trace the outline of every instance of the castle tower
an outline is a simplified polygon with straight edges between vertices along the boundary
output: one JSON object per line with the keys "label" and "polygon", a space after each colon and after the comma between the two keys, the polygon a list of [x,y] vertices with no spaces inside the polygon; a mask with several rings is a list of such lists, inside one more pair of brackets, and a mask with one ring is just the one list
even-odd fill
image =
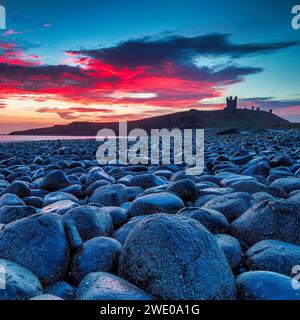
{"label": "castle tower", "polygon": [[233,98],[231,95],[229,98],[226,98],[226,106],[225,110],[231,112],[235,112],[237,109],[237,97]]}

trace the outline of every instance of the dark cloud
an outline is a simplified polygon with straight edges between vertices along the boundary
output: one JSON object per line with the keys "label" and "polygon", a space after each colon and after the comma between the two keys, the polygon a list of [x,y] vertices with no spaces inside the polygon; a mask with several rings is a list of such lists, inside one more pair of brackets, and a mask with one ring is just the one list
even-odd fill
{"label": "dark cloud", "polygon": [[211,55],[216,56],[225,55],[235,58],[248,55],[264,54],[291,47],[299,44],[299,42],[291,41],[287,42],[265,43],[251,44],[253,43],[239,44],[233,43],[229,38],[228,34],[213,33],[205,35],[193,37],[187,37],[174,35],[160,38],[147,37],[125,41],[120,43],[114,47],[91,50],[85,50],[75,51],[75,53],[84,55],[101,60],[106,63],[121,66],[133,67],[146,65],[153,66],[161,64],[167,61],[175,61],[183,63],[190,63],[191,59],[199,55]]}

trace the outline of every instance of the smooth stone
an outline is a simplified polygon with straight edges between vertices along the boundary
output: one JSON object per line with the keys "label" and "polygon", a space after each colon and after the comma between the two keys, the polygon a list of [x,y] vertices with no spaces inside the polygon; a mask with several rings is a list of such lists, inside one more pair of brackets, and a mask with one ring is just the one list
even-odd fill
{"label": "smooth stone", "polygon": [[63,171],[59,170],[55,170],[55,171],[50,172],[43,178],[42,179],[39,185],[40,188],[51,192],[56,191],[62,188],[67,187],[71,184],[70,183],[66,175]]}
{"label": "smooth stone", "polygon": [[15,194],[17,197],[22,198],[28,197],[30,195],[30,191],[31,191],[29,186],[26,182],[18,181],[14,181],[14,182],[0,193],[0,197],[1,196],[5,194]]}
{"label": "smooth stone", "polygon": [[64,281],[58,281],[60,282],[56,282],[49,286],[45,288],[45,293],[50,295],[58,297],[64,300],[72,300],[75,298],[76,294],[76,289],[68,283]]}
{"label": "smooth stone", "polygon": [[206,195],[202,196],[198,197],[198,198],[195,202],[195,207],[200,207],[204,206],[207,202],[215,198],[215,195]]}
{"label": "smooth stone", "polygon": [[260,162],[262,163],[255,164],[251,166],[242,172],[243,175],[248,175],[252,176],[259,175],[265,177],[266,177],[269,175],[270,169],[269,164],[265,162]]}
{"label": "smooth stone", "polygon": [[95,272],[88,275],[82,280],[79,286],[77,291],[76,300],[97,300],[101,301],[106,300],[152,300],[152,297],[135,286],[134,285],[119,277],[108,273],[100,272]]}
{"label": "smooth stone", "polygon": [[41,209],[41,213],[45,214],[48,213],[56,213],[62,215],[64,215],[66,212],[79,206],[79,204],[70,200],[63,200],[56,202],[49,205]]}
{"label": "smooth stone", "polygon": [[274,157],[271,161],[271,166],[274,167],[286,166],[287,167],[292,166],[294,164],[291,158],[286,155],[281,155],[283,156],[278,156]]}
{"label": "smooth stone", "polygon": [[35,215],[15,221],[5,226],[0,232],[0,258],[6,259],[17,263],[25,267],[36,275],[40,280],[43,285],[47,285],[63,279],[66,274],[69,263],[69,249],[63,227],[61,216],[54,214],[35,214]]}
{"label": "smooth stone", "polygon": [[215,198],[205,203],[204,207],[207,208],[216,210],[220,212],[230,221],[234,220],[241,215],[251,207],[255,204],[253,197],[249,193],[243,192],[236,192],[228,194],[214,197]]}
{"label": "smooth stone", "polygon": [[197,193],[197,187],[194,181],[193,181],[189,179],[181,179],[183,180],[178,180],[172,184],[167,188],[167,191],[172,192],[176,194],[184,201],[193,201]]}
{"label": "smooth stone", "polygon": [[246,192],[251,194],[259,192],[267,192],[269,191],[269,187],[268,186],[264,184],[259,182],[253,181],[247,180],[249,181],[243,181],[235,182],[231,184],[230,185],[231,188],[238,192]]}
{"label": "smooth stone", "polygon": [[97,188],[104,186],[111,185],[111,182],[110,182],[106,180],[100,180],[98,181],[97,181],[88,186],[88,187],[85,191],[86,196],[91,197]]}
{"label": "smooth stone", "polygon": [[272,182],[271,186],[274,187],[282,189],[288,194],[296,190],[300,190],[300,178],[280,178],[282,179],[278,179],[273,182]]}
{"label": "smooth stone", "polygon": [[102,170],[96,170],[88,174],[86,184],[88,187],[92,185],[94,183],[100,180],[105,180],[111,183],[114,183],[115,181],[115,179]]}
{"label": "smooth stone", "polygon": [[128,186],[132,187],[135,186],[140,187],[145,190],[149,188],[154,187],[160,186],[166,184],[166,180],[161,178],[161,177],[150,174],[148,174],[144,173],[146,174],[141,174],[131,177],[128,182]]}
{"label": "smooth stone", "polygon": [[113,222],[114,225],[114,229],[118,229],[119,228],[123,225],[128,222],[128,219],[127,210],[124,209],[120,207],[112,206],[108,206],[110,207],[102,207],[102,209],[106,211],[111,215]]}
{"label": "smooth stone", "polygon": [[138,187],[126,187],[126,192],[128,197],[128,201],[132,202],[134,200],[145,191],[142,188]]}
{"label": "smooth stone", "polygon": [[128,201],[128,197],[125,186],[124,186],[120,184],[116,184],[114,185],[109,185],[100,187],[96,189],[96,190],[90,198],[89,202],[91,203],[95,203],[100,204],[104,206],[119,206],[123,203],[127,202]]}
{"label": "smooth stone", "polygon": [[292,270],[295,265],[300,265],[300,246],[285,242],[276,240],[264,240],[257,243],[250,248],[246,253],[245,257],[246,261],[246,265],[249,269],[254,270],[258,270],[271,271],[290,276],[292,275]]}
{"label": "smooth stone", "polygon": [[45,295],[40,295],[32,298],[28,300],[39,300],[43,301],[54,300],[64,300],[61,298],[53,295],[47,294],[43,294]]}
{"label": "smooth stone", "polygon": [[251,271],[243,273],[237,277],[236,282],[238,293],[238,298],[244,300],[300,300],[300,291],[293,289],[292,284],[292,278],[277,273],[265,271]]}
{"label": "smooth stone", "polygon": [[113,221],[109,213],[98,206],[87,205],[85,206],[81,206],[70,210],[63,215],[63,219],[64,225],[68,221],[72,222],[76,227],[83,241],[86,241],[92,238],[100,236],[106,236],[112,233],[113,227]]}
{"label": "smooth stone", "polygon": [[235,238],[229,235],[225,234],[218,234],[217,236],[216,234],[216,239],[219,246],[223,251],[226,257],[228,262],[232,269],[236,269],[239,265],[242,257],[242,251],[241,246],[238,240]]}
{"label": "smooth stone", "polygon": [[32,206],[36,208],[41,209],[43,206],[43,199],[39,197],[29,196],[31,197],[27,197],[23,199],[23,200],[27,206]]}
{"label": "smooth stone", "polygon": [[113,233],[113,238],[114,238],[119,241],[123,246],[130,232],[138,222],[149,216],[147,215],[143,215],[145,216],[139,216],[131,218],[129,221]]}
{"label": "smooth stone", "polygon": [[46,195],[43,202],[43,206],[45,207],[59,201],[69,200],[73,202],[78,203],[79,201],[75,196],[64,192],[56,191],[58,192],[53,192]]}
{"label": "smooth stone", "polygon": [[0,197],[0,207],[7,206],[20,206],[25,205],[25,202],[19,198],[19,197],[14,194],[10,194],[8,193]]}
{"label": "smooth stone", "polygon": [[276,200],[276,198],[270,194],[266,192],[258,192],[253,194],[252,194],[254,201],[257,203],[267,200]]}
{"label": "smooth stone", "polygon": [[[221,180],[220,185],[224,187],[227,187],[234,183],[239,182],[253,181],[255,182],[257,181],[255,177],[244,175],[232,174],[232,173],[228,175],[224,175],[224,178]],[[221,177],[223,177],[219,174],[215,175]]]}
{"label": "smooth stone", "polygon": [[196,181],[196,176],[191,175],[187,175],[185,170],[181,170],[176,172],[171,176],[170,181],[175,182],[179,180],[186,179],[190,179]]}
{"label": "smooth stone", "polygon": [[34,274],[25,268],[11,261],[0,259],[0,270],[5,272],[5,282],[1,276],[0,283],[0,300],[26,300],[32,297],[43,293],[43,289],[39,280]]}
{"label": "smooth stone", "polygon": [[96,237],[84,243],[81,249],[72,257],[71,264],[71,275],[75,282],[78,283],[88,274],[94,272],[103,272],[114,273],[117,271],[117,267],[119,259],[119,255],[122,249],[122,245],[116,240],[111,238],[105,237]]}
{"label": "smooth stone", "polygon": [[120,257],[119,270],[119,275],[151,294],[159,299],[205,300],[210,299],[235,299],[235,288],[233,275],[230,267],[222,250],[218,245],[213,235],[204,228],[198,221],[179,215],[157,214],[146,218],[135,226],[129,234]]}
{"label": "smooth stone", "polygon": [[231,188],[225,188],[213,187],[209,187],[211,188],[207,188],[198,190],[198,195],[201,196],[209,195],[213,195],[215,196],[228,194],[233,192],[235,191]]}
{"label": "smooth stone", "polygon": [[216,210],[204,208],[190,207],[186,207],[177,212],[182,215],[196,220],[199,222],[211,232],[214,233],[224,233],[228,231],[229,227],[229,223],[225,216]]}
{"label": "smooth stone", "polygon": [[157,213],[177,213],[177,211],[184,207],[183,201],[177,196],[171,193],[167,192],[160,192],[139,197],[132,202],[128,209],[128,216],[131,217],[142,215],[152,214]]}
{"label": "smooth stone", "polygon": [[15,206],[9,205],[11,206],[4,206],[0,208],[0,223],[4,224],[8,224],[16,220],[31,216],[32,215],[38,213],[37,209],[35,207],[22,205],[17,206],[13,205]]}
{"label": "smooth stone", "polygon": [[299,225],[300,213],[299,208],[297,204],[286,200],[267,200],[253,206],[231,224],[231,232],[234,236],[243,241],[250,246],[262,240],[271,239],[284,241],[296,244],[300,244],[300,223]]}

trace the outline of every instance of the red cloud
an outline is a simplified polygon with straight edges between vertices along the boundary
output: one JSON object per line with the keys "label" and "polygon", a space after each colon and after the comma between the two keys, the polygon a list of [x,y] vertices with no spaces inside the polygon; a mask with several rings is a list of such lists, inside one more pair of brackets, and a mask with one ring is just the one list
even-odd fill
{"label": "red cloud", "polygon": [[[130,42],[129,46],[120,45],[103,51],[97,51],[67,52],[67,58],[62,65],[42,65],[38,56],[34,55],[26,55],[23,50],[14,44],[0,43],[0,49],[3,53],[0,57],[0,97],[6,97],[27,94],[35,94],[35,101],[50,95],[55,99],[84,104],[127,105],[141,104],[151,106],[158,106],[166,108],[186,108],[190,106],[199,106],[199,101],[203,99],[220,97],[227,86],[242,81],[245,76],[261,72],[259,68],[226,66],[221,70],[217,71],[211,68],[195,66],[191,61],[191,53],[181,46],[190,46],[198,54],[203,46],[210,47],[212,40],[221,41],[222,37],[203,39],[183,42],[168,38],[165,42],[158,43],[148,42],[145,48],[139,43]],[[55,109],[41,109],[37,112],[57,113],[64,118],[72,118],[78,113],[92,113],[97,112],[106,113],[104,109],[72,108],[67,110]],[[222,41],[221,52],[228,50],[242,54],[247,47],[237,47]],[[155,49],[152,55],[148,54],[139,58],[134,50],[136,46],[142,52]],[[159,55],[156,49],[157,45],[164,48],[163,55]],[[175,44],[179,47],[175,51],[171,51]],[[137,62],[132,59],[133,52],[136,57]],[[201,46],[197,45],[200,40]],[[138,95],[143,93],[144,97]]]}

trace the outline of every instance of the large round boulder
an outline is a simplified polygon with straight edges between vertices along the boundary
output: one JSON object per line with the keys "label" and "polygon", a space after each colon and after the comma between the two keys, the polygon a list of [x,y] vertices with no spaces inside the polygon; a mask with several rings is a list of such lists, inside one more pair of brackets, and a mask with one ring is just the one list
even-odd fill
{"label": "large round boulder", "polygon": [[56,281],[63,279],[66,274],[69,262],[69,247],[66,239],[62,222],[61,216],[54,214],[35,214],[35,215],[13,222],[5,226],[0,232],[0,258],[6,259],[17,263],[25,267],[36,275],[40,280],[43,285],[48,285]]}
{"label": "large round boulder", "polygon": [[202,226],[198,221],[178,215],[157,214],[146,218],[137,224],[129,234],[120,258],[119,269],[119,274],[129,281],[160,299],[185,299],[192,300],[215,299],[235,299],[235,288],[233,275],[222,250],[218,245],[213,235]]}
{"label": "large round boulder", "polygon": [[296,244],[300,244],[300,212],[297,204],[286,200],[267,200],[253,206],[231,224],[231,230],[232,234],[250,246],[262,240],[270,239],[279,240]]}

